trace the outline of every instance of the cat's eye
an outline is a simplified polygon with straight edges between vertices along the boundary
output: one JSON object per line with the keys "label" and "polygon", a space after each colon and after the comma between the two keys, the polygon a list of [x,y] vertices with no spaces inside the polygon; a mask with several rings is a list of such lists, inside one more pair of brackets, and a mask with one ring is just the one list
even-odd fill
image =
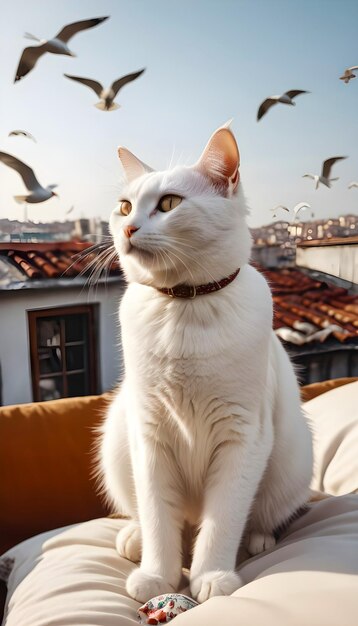
{"label": "cat's eye", "polygon": [[126,200],[122,200],[120,203],[119,210],[121,215],[126,216],[131,212],[132,208],[131,202],[130,202]]}
{"label": "cat's eye", "polygon": [[180,196],[176,195],[164,195],[160,200],[157,207],[159,211],[163,212],[167,212],[172,210],[178,206],[182,201],[184,199]]}

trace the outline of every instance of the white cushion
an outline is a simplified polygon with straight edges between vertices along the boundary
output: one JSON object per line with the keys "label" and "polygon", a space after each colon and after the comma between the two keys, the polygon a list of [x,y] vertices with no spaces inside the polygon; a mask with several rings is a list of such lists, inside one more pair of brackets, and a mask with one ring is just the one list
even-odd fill
{"label": "white cushion", "polygon": [[289,531],[274,549],[250,560],[241,568],[240,573],[247,584],[230,596],[213,598],[187,613],[176,618],[175,626],[338,626],[358,626],[358,494],[339,497],[332,497],[314,504],[307,514],[292,524]]}
{"label": "white cushion", "polygon": [[330,494],[337,495],[358,492],[358,381],[329,391],[305,403],[304,408],[312,426],[314,445],[315,470],[311,488]]}
{"label": "white cushion", "polygon": [[[181,623],[196,626],[216,626],[220,624],[232,624],[276,626],[356,626],[358,611],[358,494],[339,497],[332,497],[312,505],[311,510],[295,522],[273,550],[247,561],[240,570],[246,584],[231,597],[215,598],[177,618]],[[3,626],[46,626],[50,624],[73,626],[79,624],[102,626],[120,626],[136,624],[138,603],[127,596],[125,589],[126,578],[135,565],[117,555],[114,545],[116,533],[126,521],[106,518],[90,521],[68,529],[47,539],[45,535],[23,542],[21,551],[18,547],[7,552],[7,557],[15,556],[16,562],[8,582],[9,592],[7,616]],[[31,571],[29,559],[31,546],[33,550]],[[23,578],[24,566],[28,574]]]}
{"label": "white cushion", "polygon": [[138,624],[136,610],[140,605],[125,594],[125,580],[134,566],[130,561],[119,557],[115,549],[115,539],[117,531],[127,522],[123,520],[104,518],[69,527],[66,531],[44,533],[26,541],[5,553],[4,558],[15,558],[15,564],[8,580],[7,607],[3,626],[47,626],[51,624],[61,625],[94,624],[98,626],[120,626],[124,624]]}
{"label": "white cushion", "polygon": [[[219,625],[260,626],[356,626],[358,618],[358,494],[327,498],[312,504],[308,512],[292,524],[274,549],[249,560],[241,566],[240,572],[246,584],[230,597],[214,598],[176,618],[175,626],[215,626]],[[44,534],[26,541],[7,552],[3,557],[16,560],[8,581],[8,606],[4,626],[73,626],[83,624],[101,626],[122,626],[138,623],[136,612],[139,604],[127,596],[125,589],[126,578],[135,565],[117,555],[115,548],[116,533],[127,521],[107,518],[95,520]],[[336,494],[356,491],[358,487],[358,431],[356,411],[358,404],[358,382],[326,393],[307,403],[305,408],[312,422],[315,438],[316,469],[312,487]]]}

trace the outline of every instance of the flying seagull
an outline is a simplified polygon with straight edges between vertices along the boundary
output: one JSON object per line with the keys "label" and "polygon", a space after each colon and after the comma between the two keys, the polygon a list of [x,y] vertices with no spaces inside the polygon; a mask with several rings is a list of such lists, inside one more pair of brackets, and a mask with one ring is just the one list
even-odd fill
{"label": "flying seagull", "polygon": [[324,185],[330,188],[331,186],[331,182],[338,180],[338,178],[330,178],[331,169],[335,162],[341,160],[348,158],[344,156],[339,156],[337,157],[333,157],[325,160],[322,165],[322,170],[320,175],[308,174],[303,175],[302,177],[309,177],[315,181],[315,189],[318,189],[320,181]]}
{"label": "flying seagull", "polygon": [[289,209],[286,207],[282,205],[279,205],[277,206],[272,209],[269,210],[271,211],[275,211],[275,213],[278,209],[282,209],[288,212],[289,212]]}
{"label": "flying seagull", "polygon": [[[292,209],[296,217],[298,213],[301,209],[307,208],[311,208],[309,204],[305,202],[301,202],[301,203],[296,204],[294,208]],[[270,210],[274,212],[273,217],[277,217],[277,212],[280,208],[281,209],[289,213],[290,213],[290,209],[285,206],[281,205],[279,205]]]}
{"label": "flying seagull", "polygon": [[66,211],[66,215],[69,215],[74,209],[74,205],[73,205]]}
{"label": "flying seagull", "polygon": [[308,91],[300,90],[290,90],[281,95],[272,96],[263,101],[258,109],[257,120],[258,122],[262,118],[273,105],[280,103],[294,106],[296,104],[292,99],[301,94],[308,93]]}
{"label": "flying seagull", "polygon": [[277,211],[280,209],[284,210],[288,212],[289,212],[289,209],[286,207],[282,205],[279,205],[269,210],[272,212],[274,212],[273,213],[272,217],[275,218],[277,217]]}
{"label": "flying seagull", "polygon": [[352,181],[354,182],[349,183],[348,188],[349,189],[356,188],[354,187],[358,188],[358,182]]}
{"label": "flying seagull", "polygon": [[343,74],[340,78],[340,80],[343,80],[346,84],[350,82],[350,80],[356,77],[356,74],[353,73],[353,71],[358,70],[358,66],[353,66],[351,67],[346,69]]}
{"label": "flying seagull", "polygon": [[311,208],[311,206],[309,204],[305,202],[300,202],[302,203],[298,203],[293,209],[294,214],[295,212],[295,216],[302,210],[307,208]]}
{"label": "flying seagull", "polygon": [[109,16],[106,17],[96,18],[80,21],[66,25],[61,30],[54,38],[47,40],[41,40],[29,33],[25,33],[25,37],[39,42],[39,46],[31,46],[24,49],[18,65],[14,83],[22,78],[32,70],[40,57],[47,52],[71,56],[75,56],[67,46],[68,41],[76,34],[81,31],[91,28],[105,21]]}
{"label": "flying seagull", "polygon": [[12,155],[4,152],[0,152],[0,161],[9,167],[17,171],[21,176],[26,187],[31,193],[27,195],[18,195],[13,198],[20,203],[39,203],[47,200],[54,196],[59,196],[52,190],[58,185],[49,185],[45,188],[40,185],[32,169],[27,165]]}
{"label": "flying seagull", "polygon": [[22,130],[14,130],[10,132],[8,136],[22,136],[32,140],[36,143],[36,140],[33,135],[26,131]]}
{"label": "flying seagull", "polygon": [[113,82],[109,88],[105,89],[103,87],[99,82],[91,79],[64,74],[65,77],[83,84],[94,90],[94,91],[101,100],[97,103],[94,106],[103,111],[112,111],[117,109],[121,106],[114,102],[114,99],[121,88],[128,83],[133,81],[141,75],[145,70],[145,68],[132,74],[129,74]]}

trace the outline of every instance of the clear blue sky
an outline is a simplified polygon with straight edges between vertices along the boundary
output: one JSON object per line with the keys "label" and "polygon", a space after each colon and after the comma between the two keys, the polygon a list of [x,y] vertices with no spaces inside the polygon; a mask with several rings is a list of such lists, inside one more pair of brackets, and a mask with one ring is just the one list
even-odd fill
{"label": "clear blue sky", "polygon": [[[1,74],[0,79],[0,149],[14,154],[32,166],[42,184],[58,183],[60,198],[29,208],[30,219],[45,221],[65,218],[65,211],[74,203],[73,217],[98,215],[107,220],[118,196],[119,166],[116,146],[125,145],[154,168],[165,169],[174,153],[174,162],[189,163],[196,161],[211,132],[231,117],[241,153],[242,180],[251,210],[250,225],[268,223],[272,206],[308,201],[318,218],[358,211],[358,189],[347,190],[347,183],[358,178],[358,77],[347,85],[338,79],[346,67],[358,64],[358,4],[356,0],[102,0],[2,0],[0,34]],[[63,25],[82,18],[111,15],[108,21],[93,29],[76,35],[69,45],[78,58],[49,55],[42,57],[33,71],[16,85],[12,81],[23,48],[32,43],[22,37],[25,31],[46,39],[56,34]],[[120,92],[117,98],[123,108],[106,114],[92,106],[98,100],[94,92],[63,77],[63,72],[96,79],[107,85],[120,76],[147,67],[145,74]],[[24,192],[19,176],[0,163],[0,217],[21,218],[23,209],[13,201],[12,196]],[[336,165],[333,174],[341,177],[331,190],[323,187],[314,192],[312,180],[300,178],[306,172],[318,173],[325,157],[348,154],[349,159]],[[260,102],[268,96],[296,88],[310,90],[311,94],[298,97],[296,107],[276,106],[257,124],[256,115]],[[28,129],[37,139],[37,145],[23,138],[6,137],[13,128]]]}

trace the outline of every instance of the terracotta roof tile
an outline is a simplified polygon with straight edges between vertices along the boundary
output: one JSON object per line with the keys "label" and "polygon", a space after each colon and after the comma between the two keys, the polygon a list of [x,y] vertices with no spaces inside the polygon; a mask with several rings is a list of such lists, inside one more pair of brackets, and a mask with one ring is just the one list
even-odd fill
{"label": "terracotta roof tile", "polygon": [[[90,275],[100,260],[100,253],[103,249],[103,245],[99,246],[86,242],[59,242],[27,243],[0,243],[0,256],[7,256],[16,267],[23,273],[24,277],[31,280],[65,278],[71,278],[81,275]],[[112,262],[107,269],[108,274],[119,274],[120,270],[118,262]]]}
{"label": "terracotta roof tile", "polygon": [[[332,305],[339,308],[344,308],[342,309],[349,312],[353,312],[353,313],[358,316],[358,304],[351,304],[347,303],[347,305],[343,300],[342,302],[332,299],[331,302]],[[355,298],[356,302],[357,298]]]}
{"label": "terracotta roof tile", "polygon": [[274,303],[274,328],[278,335],[286,341],[303,344],[313,341],[324,341],[330,336],[341,342],[358,342],[358,296],[350,294],[346,289],[331,285],[326,282],[316,280],[296,269],[284,269],[270,270],[258,268],[266,277],[272,290]]}
{"label": "terracotta roof tile", "polygon": [[53,266],[57,268],[61,275],[67,268],[67,264],[62,262],[55,253],[50,250],[49,251],[43,252],[43,256],[49,260],[52,264]]}
{"label": "terracotta roof tile", "polygon": [[8,257],[13,261],[17,268],[21,270],[25,273],[27,277],[34,279],[37,278],[41,278],[42,276],[41,272],[22,256],[18,254],[15,251],[11,250],[8,253]]}
{"label": "terracotta roof tile", "polygon": [[42,256],[41,256],[35,252],[28,252],[27,256],[46,276],[51,278],[59,276],[59,272],[54,265],[49,262]]}

